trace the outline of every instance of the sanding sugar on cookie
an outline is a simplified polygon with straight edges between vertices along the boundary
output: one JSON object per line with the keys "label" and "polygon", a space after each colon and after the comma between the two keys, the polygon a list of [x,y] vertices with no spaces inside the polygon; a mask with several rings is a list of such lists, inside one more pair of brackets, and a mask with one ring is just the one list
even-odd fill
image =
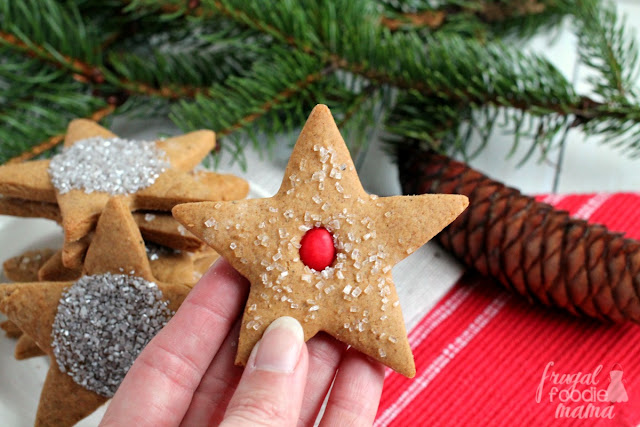
{"label": "sanding sugar on cookie", "polygon": [[[245,197],[248,192],[248,184],[241,178],[204,171],[193,171],[215,146],[215,135],[213,131],[201,130],[178,136],[156,141],[133,141],[120,138],[95,122],[84,119],[77,119],[70,122],[65,135],[63,151],[49,160],[40,160],[0,166],[0,195],[14,199],[13,203],[4,203],[0,208],[12,212],[22,212],[27,215],[53,217],[56,203],[60,212],[59,219],[64,230],[63,263],[68,268],[80,267],[84,252],[78,248],[69,247],[79,242],[92,231],[108,200],[113,196],[120,197],[123,203],[132,211],[144,210],[167,212],[178,203],[212,200],[229,200]],[[171,237],[167,232],[162,232],[160,237]],[[21,207],[20,201],[32,202]],[[39,208],[34,202],[43,203]]]}
{"label": "sanding sugar on cookie", "polygon": [[150,141],[133,141],[114,137],[108,138],[97,136],[81,140],[64,149],[62,153],[53,157],[49,166],[49,175],[54,186],[62,195],[73,189],[80,189],[86,193],[101,192],[113,195],[134,193],[153,184],[157,179],[170,165],[165,152],[157,148],[155,143]]}
{"label": "sanding sugar on cookie", "polygon": [[179,307],[191,288],[182,284],[161,282],[154,277],[142,236],[127,206],[116,196],[108,201],[98,222],[94,236],[88,249],[81,277],[73,281],[52,281],[4,284],[0,285],[0,310],[50,357],[50,365],[41,395],[35,425],[71,426],[91,413],[111,397],[141,350]]}
{"label": "sanding sugar on cookie", "polygon": [[468,205],[467,197],[459,195],[434,195],[379,197],[368,194],[363,190],[348,150],[327,107],[319,104],[312,112],[294,148],[278,193],[270,198],[223,202],[190,203],[177,206],[172,211],[177,220],[215,249],[252,283],[243,317],[236,362],[245,365],[252,349],[270,323],[282,315],[292,316],[302,324],[307,340],[320,331],[324,331],[408,377],[415,376],[415,368],[391,271],[392,267],[430,239],[458,216]]}

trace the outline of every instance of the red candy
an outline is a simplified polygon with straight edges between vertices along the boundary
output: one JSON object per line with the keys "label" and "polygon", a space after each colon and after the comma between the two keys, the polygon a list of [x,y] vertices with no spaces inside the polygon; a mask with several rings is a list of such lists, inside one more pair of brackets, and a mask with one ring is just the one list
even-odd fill
{"label": "red candy", "polygon": [[321,271],[332,264],[336,253],[333,240],[331,233],[324,228],[314,228],[306,232],[301,240],[300,245],[300,258],[305,265],[317,271]]}

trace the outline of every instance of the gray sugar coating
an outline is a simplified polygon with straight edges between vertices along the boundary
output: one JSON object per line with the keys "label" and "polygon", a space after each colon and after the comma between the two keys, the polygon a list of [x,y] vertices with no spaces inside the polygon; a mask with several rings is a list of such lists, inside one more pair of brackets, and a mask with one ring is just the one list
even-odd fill
{"label": "gray sugar coating", "polygon": [[52,330],[52,347],[55,358],[62,372],[68,373],[76,383],[85,388],[106,397],[112,397],[136,358],[146,345],[167,322],[173,314],[166,301],[162,300],[162,293],[155,283],[133,276],[106,273],[100,275],[84,276],[62,293]]}
{"label": "gray sugar coating", "polygon": [[66,193],[73,189],[83,190],[87,193],[98,192],[104,192],[114,195],[134,193],[153,184],[159,176],[163,172],[170,166],[165,152],[157,148],[155,142],[145,141],[135,141],[118,138],[91,137],[76,142],[51,159],[49,170],[51,180],[56,189],[62,194]]}
{"label": "gray sugar coating", "polygon": [[151,261],[154,261],[167,256],[179,254],[182,252],[179,250],[170,248],[162,245],[149,242],[145,242],[145,247],[148,259]]}

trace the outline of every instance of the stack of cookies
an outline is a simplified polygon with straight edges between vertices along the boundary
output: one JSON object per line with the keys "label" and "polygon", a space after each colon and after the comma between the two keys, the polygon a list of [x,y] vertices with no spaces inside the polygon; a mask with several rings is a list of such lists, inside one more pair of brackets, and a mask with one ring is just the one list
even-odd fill
{"label": "stack of cookies", "polygon": [[[81,120],[70,123],[63,153],[53,159],[0,167],[0,213],[49,218],[61,223],[65,236],[61,251],[35,251],[4,263],[8,276],[27,282],[0,285],[0,310],[13,322],[3,325],[10,334],[21,335],[18,357],[44,353],[52,359],[37,413],[36,425],[71,425],[88,415],[113,395],[141,349],[162,328],[190,291],[193,282],[218,252],[252,284],[240,327],[236,363],[242,366],[267,327],[275,319],[286,314],[301,322],[306,340],[323,331],[406,376],[413,377],[416,371],[391,270],[393,266],[416,250],[457,217],[469,204],[465,195],[432,195],[381,197],[364,192],[348,150],[327,106],[316,106],[292,151],[279,192],[271,198],[242,200],[248,193],[248,184],[237,178],[193,169],[214,146],[213,132],[201,131],[158,142],[125,142],[93,122]],[[201,239],[214,249],[202,249]]]}
{"label": "stack of cookies", "polygon": [[62,152],[51,159],[0,166],[0,214],[51,219],[60,224],[65,235],[61,249],[38,248],[4,261],[5,276],[16,283],[0,285],[0,309],[9,319],[0,324],[8,337],[18,338],[14,357],[22,359],[44,354],[51,357],[50,369],[41,396],[35,425],[72,425],[91,413],[112,395],[139,352],[172,315],[194,284],[219,255],[172,218],[170,210],[178,203],[235,200],[248,196],[248,183],[237,176],[219,174],[201,169],[199,163],[215,147],[215,134],[210,131],[199,131],[159,141],[134,141],[122,139],[91,120],[73,120],[68,128]]}

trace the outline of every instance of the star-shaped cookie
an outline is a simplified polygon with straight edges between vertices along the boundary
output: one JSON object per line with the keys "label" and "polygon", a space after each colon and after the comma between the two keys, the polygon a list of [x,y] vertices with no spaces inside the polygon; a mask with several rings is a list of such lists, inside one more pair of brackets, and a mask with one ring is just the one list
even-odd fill
{"label": "star-shaped cookie", "polygon": [[362,187],[348,150],[327,106],[319,105],[312,112],[293,150],[279,191],[271,198],[224,202],[188,203],[173,208],[174,217],[215,249],[252,283],[243,317],[236,362],[245,364],[253,347],[273,320],[286,314],[300,320],[307,340],[322,330],[410,378],[415,375],[415,368],[391,272],[392,267],[430,239],[459,215],[468,205],[467,197],[459,195],[434,195],[379,197],[367,194]]}
{"label": "star-shaped cookie", "polygon": [[[155,142],[155,147],[161,153],[168,166],[158,173],[153,182],[121,197],[122,201],[132,210],[152,210],[167,211],[179,203],[208,200],[230,200],[245,197],[248,192],[248,184],[240,178],[230,175],[222,175],[205,172],[195,173],[191,171],[215,145],[215,134],[211,131],[202,130]],[[84,237],[94,228],[98,217],[112,194],[106,191],[73,188],[69,189],[56,188],[52,182],[51,175],[51,160],[39,160],[22,163],[0,166],[0,194],[13,198],[50,203],[57,203],[60,209],[65,237],[65,245],[80,241]],[[63,155],[76,143],[93,138],[116,138],[116,135],[94,122],[86,119],[76,119],[69,124],[65,138]],[[66,267],[78,267],[81,263],[78,250],[68,249],[63,251],[63,261]],[[103,167],[108,170],[111,166],[105,162]],[[84,158],[90,158],[84,152]],[[69,167],[63,173],[69,173]]]}
{"label": "star-shaped cookie", "polygon": [[[138,211],[133,213],[134,218],[141,232],[145,242],[151,242],[178,250],[191,252],[201,249],[203,245],[202,241],[189,232],[168,213],[155,211]],[[6,215],[30,218],[43,218],[52,220],[60,224],[62,220],[60,210],[57,203],[49,203],[9,197],[0,197],[0,215]],[[83,238],[71,244],[67,244],[64,249],[75,252],[70,256],[82,259],[91,238]],[[82,268],[79,263],[75,268]]]}
{"label": "star-shaped cookie", "polygon": [[[191,288],[217,258],[217,253],[207,246],[202,250],[195,252],[174,251],[169,248],[154,245],[146,244],[146,248],[153,276],[160,282],[183,284]],[[13,282],[62,281],[74,281],[81,277],[83,273],[81,269],[68,269],[62,265],[61,251],[54,251],[50,249],[30,250],[3,263],[5,276]],[[46,354],[37,345],[33,339],[27,335],[22,334],[21,330],[16,326],[10,337],[17,338],[14,355],[17,360],[21,360]],[[9,327],[14,324],[10,321],[6,321]]]}
{"label": "star-shaped cookie", "polygon": [[[78,305],[80,316],[65,319],[73,322],[74,328],[66,329],[56,329],[55,324],[60,321],[58,316],[69,316],[58,309],[71,298],[82,299],[83,292],[76,291],[75,296],[68,293],[83,280],[99,280],[99,290],[104,286],[116,286],[108,281],[115,277],[127,277],[145,286],[162,291],[162,300],[167,302],[168,309],[176,310],[191,289],[183,285],[158,282],[153,277],[142,238],[127,206],[119,197],[113,197],[106,205],[97,225],[95,235],[86,256],[83,278],[76,282],[43,282],[6,284],[0,285],[0,310],[26,334],[35,340],[39,347],[50,356],[51,363],[42,392],[35,425],[70,426],[87,416],[108,400],[108,396],[89,389],[77,382],[71,375],[74,365],[89,375],[87,380],[90,384],[94,375],[99,378],[99,369],[103,369],[102,374],[108,373],[113,361],[119,361],[118,352],[124,352],[131,343],[122,341],[103,348],[104,342],[99,339],[92,341],[90,347],[79,353],[82,357],[100,355],[100,363],[95,368],[84,365],[81,358],[63,344],[66,335],[73,335],[75,329],[101,322],[101,316],[93,313],[90,305],[91,301],[86,301],[88,308]],[[111,320],[107,319],[99,328],[117,339],[129,333],[128,328],[121,323],[118,330],[111,330]],[[56,349],[67,358],[67,374],[61,370]],[[112,303],[117,304],[124,295],[116,295]],[[113,312],[122,318],[122,307]],[[78,357],[73,363],[69,363],[69,357]],[[127,292],[132,293],[129,286]]]}

